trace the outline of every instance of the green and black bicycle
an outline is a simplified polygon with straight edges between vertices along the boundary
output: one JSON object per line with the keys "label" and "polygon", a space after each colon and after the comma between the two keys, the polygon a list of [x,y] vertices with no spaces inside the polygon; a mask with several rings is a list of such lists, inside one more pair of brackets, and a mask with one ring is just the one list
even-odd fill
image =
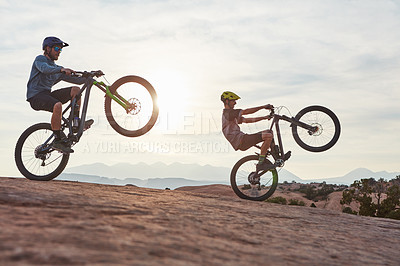
{"label": "green and black bicycle", "polygon": [[[72,146],[78,143],[85,129],[85,123],[79,123],[79,127],[74,127],[73,120],[74,110],[77,103],[76,99],[80,97],[84,91],[85,95],[82,107],[80,121],[85,121],[91,89],[93,85],[97,87],[105,93],[105,102],[104,106],[107,119],[112,128],[120,134],[129,137],[137,137],[146,133],[153,127],[157,120],[159,111],[157,104],[157,95],[155,90],[151,84],[146,80],[138,76],[126,76],[116,80],[110,87],[101,81],[97,81],[96,78],[105,75],[100,71],[94,71],[88,72],[76,72],[76,74],[87,79],[80,92],[63,111],[61,131],[64,138],[68,145]],[[53,142],[55,138],[50,123],[38,123],[30,127],[24,131],[18,140],[15,149],[15,158],[16,164],[20,172],[27,178],[33,180],[47,181],[53,179],[63,172],[68,162],[70,154],[66,153],[62,153],[52,147]],[[66,116],[68,110],[71,110],[69,116]]]}
{"label": "green and black bicycle", "polygon": [[315,152],[321,152],[329,149],[336,144],[339,138],[341,129],[339,119],[332,111],[324,106],[309,106],[303,109],[294,117],[289,117],[285,115],[281,115],[275,112],[278,109],[282,109],[282,107],[271,110],[270,117],[272,121],[270,129],[275,128],[274,134],[276,135],[267,154],[274,159],[274,163],[265,158],[265,170],[260,170],[257,166],[259,156],[256,154],[247,156],[239,160],[231,170],[230,181],[232,189],[240,198],[257,201],[263,201],[270,197],[276,190],[278,183],[278,173],[277,168],[283,167],[285,162],[290,156],[290,152],[285,153],[280,132],[279,121],[282,120],[290,123],[291,131],[295,141],[299,146],[308,151]]}

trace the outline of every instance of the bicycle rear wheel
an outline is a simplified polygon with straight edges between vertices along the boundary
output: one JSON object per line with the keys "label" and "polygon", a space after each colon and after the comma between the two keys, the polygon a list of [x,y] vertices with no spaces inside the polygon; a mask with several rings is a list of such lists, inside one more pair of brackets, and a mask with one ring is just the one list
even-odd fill
{"label": "bicycle rear wheel", "polygon": [[310,106],[301,110],[294,118],[304,123],[312,126],[317,127],[318,131],[312,132],[299,126],[292,124],[292,134],[297,144],[304,149],[313,152],[320,152],[325,151],[329,149],[334,145],[335,145],[339,138],[341,129],[339,120],[333,112],[327,108],[320,106]]}
{"label": "bicycle rear wheel", "polygon": [[157,95],[152,85],[146,80],[137,76],[126,76],[117,80],[111,85],[110,90],[113,95],[118,94],[128,101],[132,107],[129,111],[108,96],[105,99],[105,111],[107,119],[113,129],[116,130],[119,134],[130,137],[135,137],[140,136],[148,132],[153,127],[157,120],[159,111],[157,104]]}
{"label": "bicycle rear wheel", "polygon": [[[20,137],[17,142],[14,156],[17,167],[23,176],[24,175],[27,179],[42,181],[48,181],[58,176],[65,168],[69,159],[69,154],[63,154],[51,148],[52,143],[54,140],[53,132],[49,123],[40,123],[32,126],[25,130]],[[63,138],[66,135],[62,132]]]}
{"label": "bicycle rear wheel", "polygon": [[[239,160],[234,166],[231,172],[230,180],[232,188],[236,195],[243,199],[251,200],[256,201],[261,201],[265,200],[271,196],[275,192],[278,182],[278,175],[276,169],[274,169],[267,171],[263,171],[260,173],[256,173],[256,166],[258,162],[258,155],[249,155]],[[270,161],[266,159],[266,163],[272,164]]]}

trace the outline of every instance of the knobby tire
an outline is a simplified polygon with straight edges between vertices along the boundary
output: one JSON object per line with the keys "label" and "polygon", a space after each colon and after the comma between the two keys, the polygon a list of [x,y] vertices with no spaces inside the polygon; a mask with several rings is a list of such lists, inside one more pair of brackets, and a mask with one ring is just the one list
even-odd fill
{"label": "knobby tire", "polygon": [[[112,128],[120,134],[129,137],[137,137],[142,135],[146,133],[153,127],[157,120],[159,111],[157,103],[157,95],[155,90],[151,84],[146,80],[140,77],[131,75],[132,76],[126,76],[119,79],[112,84],[110,88],[111,93],[115,94],[122,85],[130,83],[137,84],[141,85],[147,90],[151,97],[152,105],[152,110],[151,115],[145,125],[139,128],[134,130],[125,128],[124,126],[119,124],[116,120],[115,114],[112,113],[112,103],[116,104],[110,97],[106,96],[105,101],[105,111],[107,119],[110,124]],[[131,92],[134,93],[134,91]]]}
{"label": "knobby tire", "polygon": [[[320,152],[328,150],[336,144],[339,138],[341,129],[339,120],[333,112],[327,108],[322,106],[308,106],[300,111],[295,117],[295,119],[311,125],[319,125],[322,127],[322,131],[315,134],[310,134],[306,133],[305,134],[306,130],[296,125],[292,124],[292,134],[296,143],[301,147],[306,150],[312,152]],[[302,121],[302,118],[307,117],[308,114],[313,118],[309,121]],[[317,145],[317,140],[323,140],[327,139],[323,145]],[[307,143],[308,139],[311,143]],[[322,115],[323,118],[319,119]],[[311,114],[315,114],[312,117]],[[328,126],[325,129],[324,126]]]}
{"label": "knobby tire", "polygon": [[[252,171],[256,171],[256,165],[259,159],[257,155],[250,155],[241,159],[236,163],[232,169],[230,178],[231,186],[233,190],[237,196],[243,199],[257,201],[263,201],[267,199],[272,196],[276,189],[278,184],[278,174],[276,169],[270,170],[266,173],[265,173],[272,182],[269,188],[262,192],[262,195],[256,196],[247,195],[242,191],[245,191],[242,184],[238,184],[239,176],[243,173],[238,173],[238,170],[246,163],[250,162],[250,166],[254,164],[253,170],[249,169],[249,173],[244,174],[245,178]],[[267,163],[271,164],[270,160],[265,159]],[[242,188],[239,187],[242,186]]]}
{"label": "knobby tire", "polygon": [[[68,162],[69,158],[69,154],[61,154],[57,151],[52,151],[50,155],[50,159],[52,154],[62,158],[59,163],[59,165],[55,167],[55,169],[48,173],[41,175],[42,174],[32,173],[34,171],[29,169],[31,165],[32,166],[40,171],[42,166],[37,165],[42,161],[36,158],[34,154],[34,148],[42,144],[41,140],[33,134],[38,132],[42,130],[46,132],[50,131],[52,135],[51,125],[48,123],[41,123],[33,125],[24,131],[18,140],[15,149],[15,153],[14,155],[16,164],[18,169],[22,175],[31,180],[44,181],[48,181],[53,179],[62,173],[66,166]],[[34,136],[32,140],[25,141],[32,135]],[[24,160],[23,156],[25,157],[29,157],[29,160]],[[63,137],[65,137],[64,133],[62,131]],[[31,152],[26,152],[31,150],[33,148]],[[22,155],[23,152],[27,154]],[[34,141],[38,141],[34,143]]]}

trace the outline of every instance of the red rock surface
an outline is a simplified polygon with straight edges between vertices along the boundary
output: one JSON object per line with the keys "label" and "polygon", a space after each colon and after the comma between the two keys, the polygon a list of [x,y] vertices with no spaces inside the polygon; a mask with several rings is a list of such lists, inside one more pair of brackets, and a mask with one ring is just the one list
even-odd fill
{"label": "red rock surface", "polygon": [[262,202],[245,201],[233,196],[140,188],[131,186],[114,186],[60,181],[36,182],[24,179],[0,178],[0,265],[206,265],[400,265],[400,221],[350,215],[328,210],[295,206],[285,206]]}

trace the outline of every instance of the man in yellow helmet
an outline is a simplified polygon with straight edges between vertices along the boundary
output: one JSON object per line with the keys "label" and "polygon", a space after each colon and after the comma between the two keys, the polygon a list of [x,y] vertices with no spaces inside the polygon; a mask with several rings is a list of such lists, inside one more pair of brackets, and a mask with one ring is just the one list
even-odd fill
{"label": "man in yellow helmet", "polygon": [[252,114],[263,109],[274,109],[273,105],[269,104],[257,107],[245,109],[234,109],[236,102],[240,97],[234,93],[229,91],[224,91],[221,96],[221,100],[224,104],[224,108],[222,118],[222,130],[225,137],[231,144],[235,150],[246,150],[255,145],[262,142],[257,168],[262,168],[265,159],[267,151],[270,147],[273,137],[273,132],[270,130],[266,130],[253,134],[246,134],[240,130],[239,124],[246,123],[253,123],[271,118],[267,116],[248,118],[242,116],[245,115]]}

